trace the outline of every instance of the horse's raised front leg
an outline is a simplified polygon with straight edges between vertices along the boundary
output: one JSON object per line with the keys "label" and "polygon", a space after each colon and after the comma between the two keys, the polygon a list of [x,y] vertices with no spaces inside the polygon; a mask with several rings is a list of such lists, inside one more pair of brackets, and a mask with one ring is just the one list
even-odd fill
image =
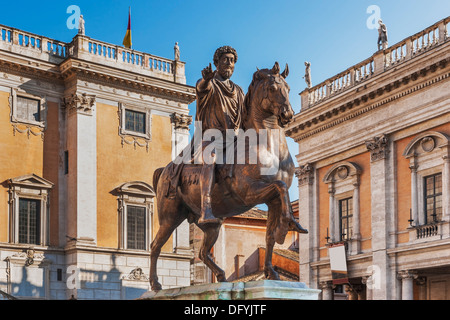
{"label": "horse's raised front leg", "polygon": [[225,272],[215,263],[211,257],[211,250],[216,242],[218,238],[220,232],[220,228],[222,224],[222,221],[218,222],[219,223],[210,224],[199,226],[204,233],[202,245],[200,252],[199,257],[205,264],[214,274],[216,277],[218,282],[227,282]]}
{"label": "horse's raised front leg", "polygon": [[284,243],[292,218],[291,207],[289,199],[289,195],[287,185],[281,180],[271,182],[257,181],[250,184],[245,196],[244,201],[248,204],[259,204],[264,203],[268,204],[278,199],[278,210],[272,213],[274,221],[272,231],[276,242],[280,244]]}

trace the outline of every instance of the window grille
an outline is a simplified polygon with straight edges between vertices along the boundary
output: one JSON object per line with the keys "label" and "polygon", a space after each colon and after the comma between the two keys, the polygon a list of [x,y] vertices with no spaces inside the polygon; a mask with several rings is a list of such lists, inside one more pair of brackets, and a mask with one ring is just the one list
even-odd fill
{"label": "window grille", "polygon": [[28,244],[40,244],[40,200],[24,199],[19,199],[19,243]]}
{"label": "window grille", "polygon": [[127,206],[127,249],[146,250],[146,227],[146,207],[131,206]]}

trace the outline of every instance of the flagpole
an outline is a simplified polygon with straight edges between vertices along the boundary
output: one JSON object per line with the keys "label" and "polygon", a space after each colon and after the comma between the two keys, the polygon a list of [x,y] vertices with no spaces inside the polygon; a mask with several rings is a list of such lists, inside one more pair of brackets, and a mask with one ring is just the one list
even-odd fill
{"label": "flagpole", "polygon": [[130,38],[130,48],[132,51],[132,43],[131,28],[131,6],[129,6],[129,24],[128,28],[129,26]]}
{"label": "flagpole", "polygon": [[132,40],[131,23],[131,5],[129,8],[129,17],[128,21],[127,32],[123,41],[123,45],[127,48],[132,49]]}

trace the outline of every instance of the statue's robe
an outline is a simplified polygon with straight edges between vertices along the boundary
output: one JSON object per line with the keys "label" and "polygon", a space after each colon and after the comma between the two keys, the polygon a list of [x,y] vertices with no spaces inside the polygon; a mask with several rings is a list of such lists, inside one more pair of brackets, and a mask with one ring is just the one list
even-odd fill
{"label": "statue's robe", "polygon": [[[217,129],[222,133],[224,146],[215,145],[212,149],[212,153],[216,154],[217,147],[223,147],[220,154],[225,156],[227,147],[226,143],[229,139],[227,141],[226,134],[227,130],[236,131],[242,128],[242,119],[245,97],[242,89],[230,80],[220,81],[217,74],[204,89],[200,87],[201,80],[198,81],[196,86],[197,102],[196,122],[195,127],[196,132],[194,134],[200,139],[196,139],[188,145],[176,161],[169,164],[170,176],[167,187],[167,196],[175,196],[177,187],[179,184],[181,172],[184,164],[191,162],[198,164],[203,164],[203,151],[215,141],[203,141],[203,134],[209,129]],[[227,173],[231,175],[231,168]],[[201,133],[196,131],[201,129]],[[196,146],[195,143],[202,144]],[[234,148],[234,140],[232,146]]]}

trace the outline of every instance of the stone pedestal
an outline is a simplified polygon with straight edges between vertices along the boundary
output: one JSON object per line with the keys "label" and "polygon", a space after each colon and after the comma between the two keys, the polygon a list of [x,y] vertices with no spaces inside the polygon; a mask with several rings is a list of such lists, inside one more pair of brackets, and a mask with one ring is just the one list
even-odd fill
{"label": "stone pedestal", "polygon": [[321,290],[313,289],[308,288],[305,283],[297,282],[275,281],[263,280],[254,282],[220,283],[209,284],[187,287],[163,290],[158,292],[148,292],[141,296],[140,300],[224,300],[228,301],[239,300],[243,301],[248,300],[318,300]]}

